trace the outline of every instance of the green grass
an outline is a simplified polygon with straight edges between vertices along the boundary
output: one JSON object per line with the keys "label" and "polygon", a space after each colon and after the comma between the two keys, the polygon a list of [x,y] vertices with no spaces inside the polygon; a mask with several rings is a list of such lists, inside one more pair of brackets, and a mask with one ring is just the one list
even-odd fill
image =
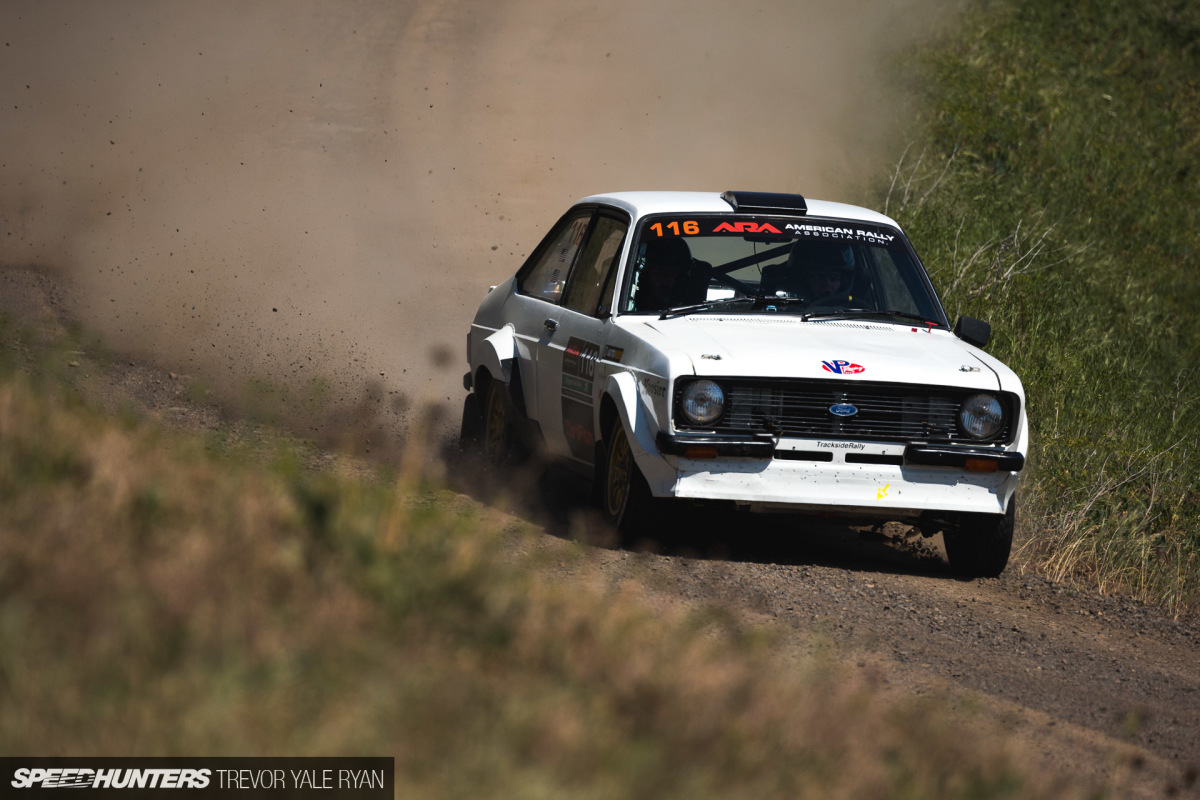
{"label": "green grass", "polygon": [[909,66],[923,87],[918,120],[892,183],[877,199],[911,232],[951,313],[987,318],[995,329],[990,351],[1014,368],[1025,384],[1032,427],[1031,463],[1022,490],[1028,556],[1049,574],[1124,593],[1182,614],[1200,608],[1200,476],[1196,454],[1200,433],[1200,164],[1200,6],[1181,2],[1120,3],[1115,0],[1072,0],[1051,4],[1017,0],[978,3],[949,38],[915,56]]}

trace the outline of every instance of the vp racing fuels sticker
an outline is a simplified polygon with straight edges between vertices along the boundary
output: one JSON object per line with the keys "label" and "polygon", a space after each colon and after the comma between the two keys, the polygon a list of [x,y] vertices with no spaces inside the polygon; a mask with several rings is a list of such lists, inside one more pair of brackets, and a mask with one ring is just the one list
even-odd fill
{"label": "vp racing fuels sticker", "polygon": [[821,361],[823,370],[836,374],[858,374],[865,371],[865,367],[845,360]]}
{"label": "vp racing fuels sticker", "polygon": [[571,336],[563,353],[561,386],[562,390],[561,410],[564,435],[572,455],[588,463],[593,462],[595,440],[593,428],[593,392],[596,364],[600,356],[600,346]]}

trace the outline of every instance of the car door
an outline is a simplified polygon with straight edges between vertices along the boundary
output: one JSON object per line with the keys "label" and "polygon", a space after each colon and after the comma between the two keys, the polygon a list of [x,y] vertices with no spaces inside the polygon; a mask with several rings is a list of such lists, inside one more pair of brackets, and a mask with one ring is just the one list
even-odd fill
{"label": "car door", "polygon": [[594,428],[595,408],[605,377],[599,367],[609,325],[614,278],[629,225],[628,218],[616,210],[602,209],[596,213],[564,289],[561,302],[547,321],[546,330],[550,334],[538,342],[539,397],[537,401],[545,442],[552,453],[588,464],[594,461],[595,432]]}
{"label": "car door", "polygon": [[551,371],[542,376],[538,362],[538,351],[553,333],[546,321],[559,319],[559,307],[570,271],[578,255],[595,213],[595,208],[580,208],[571,210],[558,221],[516,275],[516,291],[505,305],[505,317],[514,327],[525,412],[543,429],[546,423],[539,402],[539,383],[548,380],[558,384],[559,375]]}

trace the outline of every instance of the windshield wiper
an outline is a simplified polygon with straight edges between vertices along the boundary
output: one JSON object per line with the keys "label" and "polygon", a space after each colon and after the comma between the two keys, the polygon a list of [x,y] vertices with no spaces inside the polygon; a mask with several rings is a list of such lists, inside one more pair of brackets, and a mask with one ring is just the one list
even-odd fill
{"label": "windshield wiper", "polygon": [[756,303],[767,298],[759,295],[748,295],[735,297],[715,299],[701,303],[675,307],[664,310],[660,313],[659,320],[666,319],[670,317],[681,316],[718,306],[742,302],[749,302]]}
{"label": "windshield wiper", "polygon": [[[729,304],[750,302],[755,310],[778,305],[806,305],[810,302],[801,298],[787,297],[775,297],[754,294],[713,300],[695,304],[674,307],[661,311],[659,319],[685,315]],[[800,315],[803,322],[815,319],[846,319],[880,317],[889,317],[915,321],[931,327],[941,327],[939,323],[928,320],[926,316],[897,310],[857,309],[842,309],[844,310],[805,313]]]}
{"label": "windshield wiper", "polygon": [[[804,306],[810,305],[811,301],[797,297],[751,294],[742,296],[713,300],[702,303],[676,307],[665,310],[660,313],[660,319],[665,319],[671,316],[680,316],[707,309],[714,306],[740,302],[752,301],[752,310],[773,309],[777,306],[799,305]],[[903,314],[903,312],[881,312],[862,309],[851,312],[855,315],[870,314],[882,314],[886,313]],[[802,316],[806,321],[809,317],[817,316],[821,317],[834,316],[851,311],[841,312],[816,313]],[[915,315],[908,315],[915,319],[924,319]]]}
{"label": "windshield wiper", "polygon": [[851,309],[826,312],[814,312],[801,315],[804,321],[817,318],[824,319],[848,319],[868,317],[892,317],[917,321],[932,327],[941,327],[939,323],[933,322],[922,315],[895,310]]}

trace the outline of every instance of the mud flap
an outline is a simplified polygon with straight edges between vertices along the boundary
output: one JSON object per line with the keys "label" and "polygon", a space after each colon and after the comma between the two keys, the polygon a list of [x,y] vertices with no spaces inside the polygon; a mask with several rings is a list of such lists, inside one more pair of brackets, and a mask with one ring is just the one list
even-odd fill
{"label": "mud flap", "polygon": [[463,452],[473,452],[480,448],[482,440],[483,428],[483,420],[482,409],[478,395],[474,392],[470,392],[464,399],[460,426],[459,449]]}

